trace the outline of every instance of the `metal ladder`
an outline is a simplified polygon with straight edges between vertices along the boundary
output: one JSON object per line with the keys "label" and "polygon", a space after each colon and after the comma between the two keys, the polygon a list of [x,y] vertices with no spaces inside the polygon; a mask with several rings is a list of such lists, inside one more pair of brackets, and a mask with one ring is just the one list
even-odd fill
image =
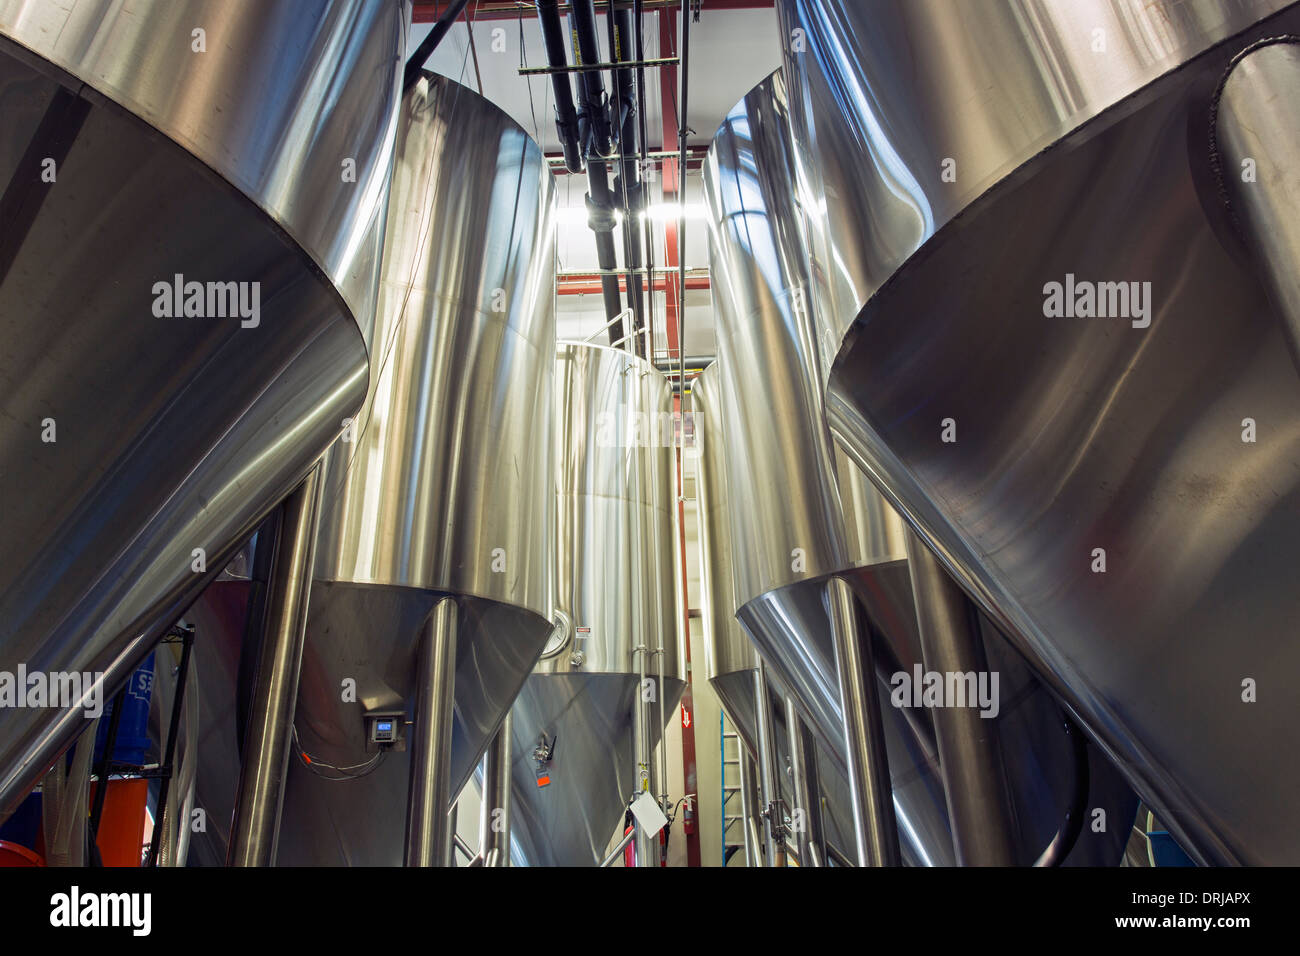
{"label": "metal ladder", "polygon": [[[745,840],[745,824],[741,810],[741,771],[740,762],[743,757],[743,746],[737,733],[730,729],[725,712],[720,711],[719,722],[720,733],[721,847],[721,866],[726,867],[731,857],[738,851],[747,852]],[[747,865],[753,864],[746,858]]]}

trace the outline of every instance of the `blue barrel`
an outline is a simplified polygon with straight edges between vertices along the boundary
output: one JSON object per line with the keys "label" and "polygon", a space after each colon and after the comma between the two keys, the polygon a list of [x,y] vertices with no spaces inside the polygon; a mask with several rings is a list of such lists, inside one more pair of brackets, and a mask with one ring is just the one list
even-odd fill
{"label": "blue barrel", "polygon": [[[115,763],[137,766],[143,765],[150,745],[149,728],[149,717],[154,675],[154,654],[151,653],[139,668],[131,674],[123,700],[123,710],[112,758]],[[101,760],[116,699],[106,707],[97,731],[95,759],[96,765]]]}

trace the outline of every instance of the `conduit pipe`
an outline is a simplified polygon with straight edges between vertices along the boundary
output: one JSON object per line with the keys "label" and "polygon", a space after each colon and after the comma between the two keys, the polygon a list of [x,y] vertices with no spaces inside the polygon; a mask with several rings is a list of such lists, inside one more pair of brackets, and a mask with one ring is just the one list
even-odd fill
{"label": "conduit pipe", "polygon": [[[619,128],[618,149],[620,172],[615,178],[614,192],[624,213],[623,222],[624,251],[626,260],[628,297],[634,317],[634,350],[642,357],[647,357],[647,349],[640,332],[646,328],[641,270],[642,260],[640,216],[644,203],[637,167],[638,125],[638,109],[632,69],[627,68],[614,71],[615,98],[618,105]],[[632,59],[632,18],[630,9],[622,8],[607,15],[612,62],[626,62]]]}
{"label": "conduit pipe", "polygon": [[[589,190],[586,199],[589,226],[595,235],[603,298],[609,324],[609,339],[611,346],[625,337],[621,320],[615,321],[622,311],[617,268],[617,256],[613,235],[616,219],[605,160],[612,150],[608,118],[605,113],[603,84],[598,70],[578,73],[583,106],[575,115],[572,87],[567,73],[551,74],[556,100],[557,129],[563,146],[567,168],[572,172],[582,172],[584,156],[591,161],[586,166]],[[572,36],[576,65],[599,62],[594,10],[590,0],[571,5]],[[537,13],[550,67],[568,67],[557,0],[538,0]]]}

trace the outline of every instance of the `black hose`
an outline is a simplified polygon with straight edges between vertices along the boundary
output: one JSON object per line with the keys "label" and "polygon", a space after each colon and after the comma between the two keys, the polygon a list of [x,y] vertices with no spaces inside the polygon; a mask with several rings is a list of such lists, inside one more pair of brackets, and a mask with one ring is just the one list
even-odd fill
{"label": "black hose", "polygon": [[1090,767],[1087,745],[1078,726],[1062,710],[1062,719],[1065,732],[1071,741],[1075,773],[1071,802],[1055,837],[1033,865],[1036,867],[1059,867],[1074,847],[1082,830],[1090,786]]}
{"label": "black hose", "polygon": [[[609,157],[613,150],[610,123],[600,70],[587,70],[579,74],[579,86],[583,93],[583,115],[586,119],[588,135],[588,158],[593,153],[600,157]],[[592,0],[572,0],[569,14],[573,40],[575,66],[589,66],[600,62],[594,7]]]}
{"label": "black hose", "polygon": [[[588,224],[595,234],[603,297],[607,319],[613,319],[621,313],[622,308],[618,277],[614,272],[617,268],[617,254],[612,232],[616,224],[614,204],[608,181],[608,172],[606,163],[597,159],[588,162],[587,171],[590,192],[587,197]],[[622,321],[616,321],[610,325],[608,334],[611,345],[620,342],[624,335]]]}
{"label": "black hose", "polygon": [[[584,163],[578,117],[575,107],[571,82],[568,73],[552,73],[551,80],[555,98],[556,126],[564,154],[566,167],[570,173],[581,173],[584,169]],[[546,51],[548,65],[552,68],[563,68],[568,66],[565,40],[558,10],[558,0],[538,0],[537,9],[539,24]]]}
{"label": "black hose", "polygon": [[[584,92],[582,113],[575,113],[573,90],[567,73],[551,74],[556,103],[556,123],[568,170],[575,174],[584,170],[584,153],[591,153],[595,136],[596,159],[585,164],[589,190],[586,201],[589,225],[595,236],[606,320],[612,320],[622,312],[622,304],[618,276],[612,272],[617,268],[617,252],[613,237],[616,222],[615,206],[608,179],[608,168],[602,158],[611,151],[602,84],[598,72],[580,74],[579,89]],[[537,11],[549,66],[554,69],[566,68],[568,64],[557,0],[538,0]],[[579,63],[599,61],[595,32],[594,10],[588,0],[586,11],[573,8],[575,60]],[[622,321],[610,324],[608,334],[611,345],[624,337]]]}

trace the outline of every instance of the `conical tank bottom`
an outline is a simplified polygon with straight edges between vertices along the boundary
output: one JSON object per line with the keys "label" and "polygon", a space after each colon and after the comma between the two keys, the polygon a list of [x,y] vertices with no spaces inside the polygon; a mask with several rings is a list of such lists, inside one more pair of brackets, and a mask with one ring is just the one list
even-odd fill
{"label": "conical tank bottom", "polygon": [[[1020,861],[1027,865],[1037,859],[1061,826],[1078,782],[1089,782],[1089,807],[1103,807],[1110,819],[1131,819],[1136,799],[1100,750],[1089,748],[1085,763],[1077,763],[1061,710],[1001,633],[981,617],[982,632],[991,670],[999,675],[999,710],[995,717],[1016,815],[1015,841]],[[896,561],[847,571],[871,631],[879,707],[883,725],[901,847],[906,862],[916,865],[953,865],[955,861],[947,807],[931,716],[925,708],[893,705],[894,675],[912,672],[922,661],[905,561]],[[829,761],[823,774],[829,782],[837,775],[847,784],[834,647],[821,587],[816,579],[768,592],[746,605],[738,615],[779,682],[794,692]],[[1123,851],[1123,841],[1113,826],[1100,833],[1085,828],[1068,861],[1085,865],[1115,865]]]}
{"label": "conical tank bottom", "polygon": [[[4,103],[0,174],[0,330],[0,529],[0,671],[103,673],[103,692],[110,695],[223,564],[222,559],[297,482],[359,406],[367,388],[367,355],[361,332],[319,267],[255,204],[170,139],[87,87],[69,85],[66,75],[0,36],[0,98]],[[64,745],[85,726],[84,707],[0,707],[0,814],[20,800]],[[56,180],[42,180],[42,156],[56,158]]]}
{"label": "conical tank bottom", "polygon": [[[595,866],[603,859],[608,843],[620,827],[635,781],[632,714],[639,681],[638,674],[582,673],[532,674],[520,693],[513,710],[511,837],[515,855],[529,866]],[[534,754],[543,733],[556,745],[545,774],[549,781],[541,786]],[[664,704],[666,715],[674,715],[685,683],[666,677]],[[652,740],[659,742],[658,704],[652,705]]]}
{"label": "conical tank bottom", "polygon": [[[1229,221],[1212,164],[1210,95],[1234,55],[1260,36],[1295,33],[1300,11],[1293,7],[1172,71],[1057,142],[1042,139],[1031,160],[992,186],[934,235],[862,307],[832,370],[827,403],[831,430],[861,468],[875,476],[1051,689],[1067,703],[1187,851],[1207,865],[1300,863],[1300,829],[1295,824],[1296,761],[1286,760],[1300,707],[1300,684],[1270,678],[1300,669],[1300,591],[1295,586],[1296,541],[1300,536],[1300,388],[1284,322]],[[1212,23],[1237,21],[1262,5],[1242,4]],[[859,232],[880,247],[875,208]],[[946,125],[946,115],[915,115],[926,130]],[[956,421],[956,442],[940,441],[939,422]]]}
{"label": "conical tank bottom", "polygon": [[[314,758],[339,767],[353,767],[367,762],[365,711],[401,711],[411,720],[416,690],[414,683],[422,625],[445,592],[318,581],[313,586],[300,683],[296,723],[302,748]],[[337,785],[322,780],[300,761],[295,761],[287,780],[278,862],[284,864],[400,865],[403,858],[409,761],[407,752],[393,751],[371,774]],[[539,614],[507,604],[465,595],[454,595],[460,608],[456,649],[451,791],[456,794],[467,781],[532,668],[552,626]],[[355,681],[355,699],[344,699],[345,681]]]}

